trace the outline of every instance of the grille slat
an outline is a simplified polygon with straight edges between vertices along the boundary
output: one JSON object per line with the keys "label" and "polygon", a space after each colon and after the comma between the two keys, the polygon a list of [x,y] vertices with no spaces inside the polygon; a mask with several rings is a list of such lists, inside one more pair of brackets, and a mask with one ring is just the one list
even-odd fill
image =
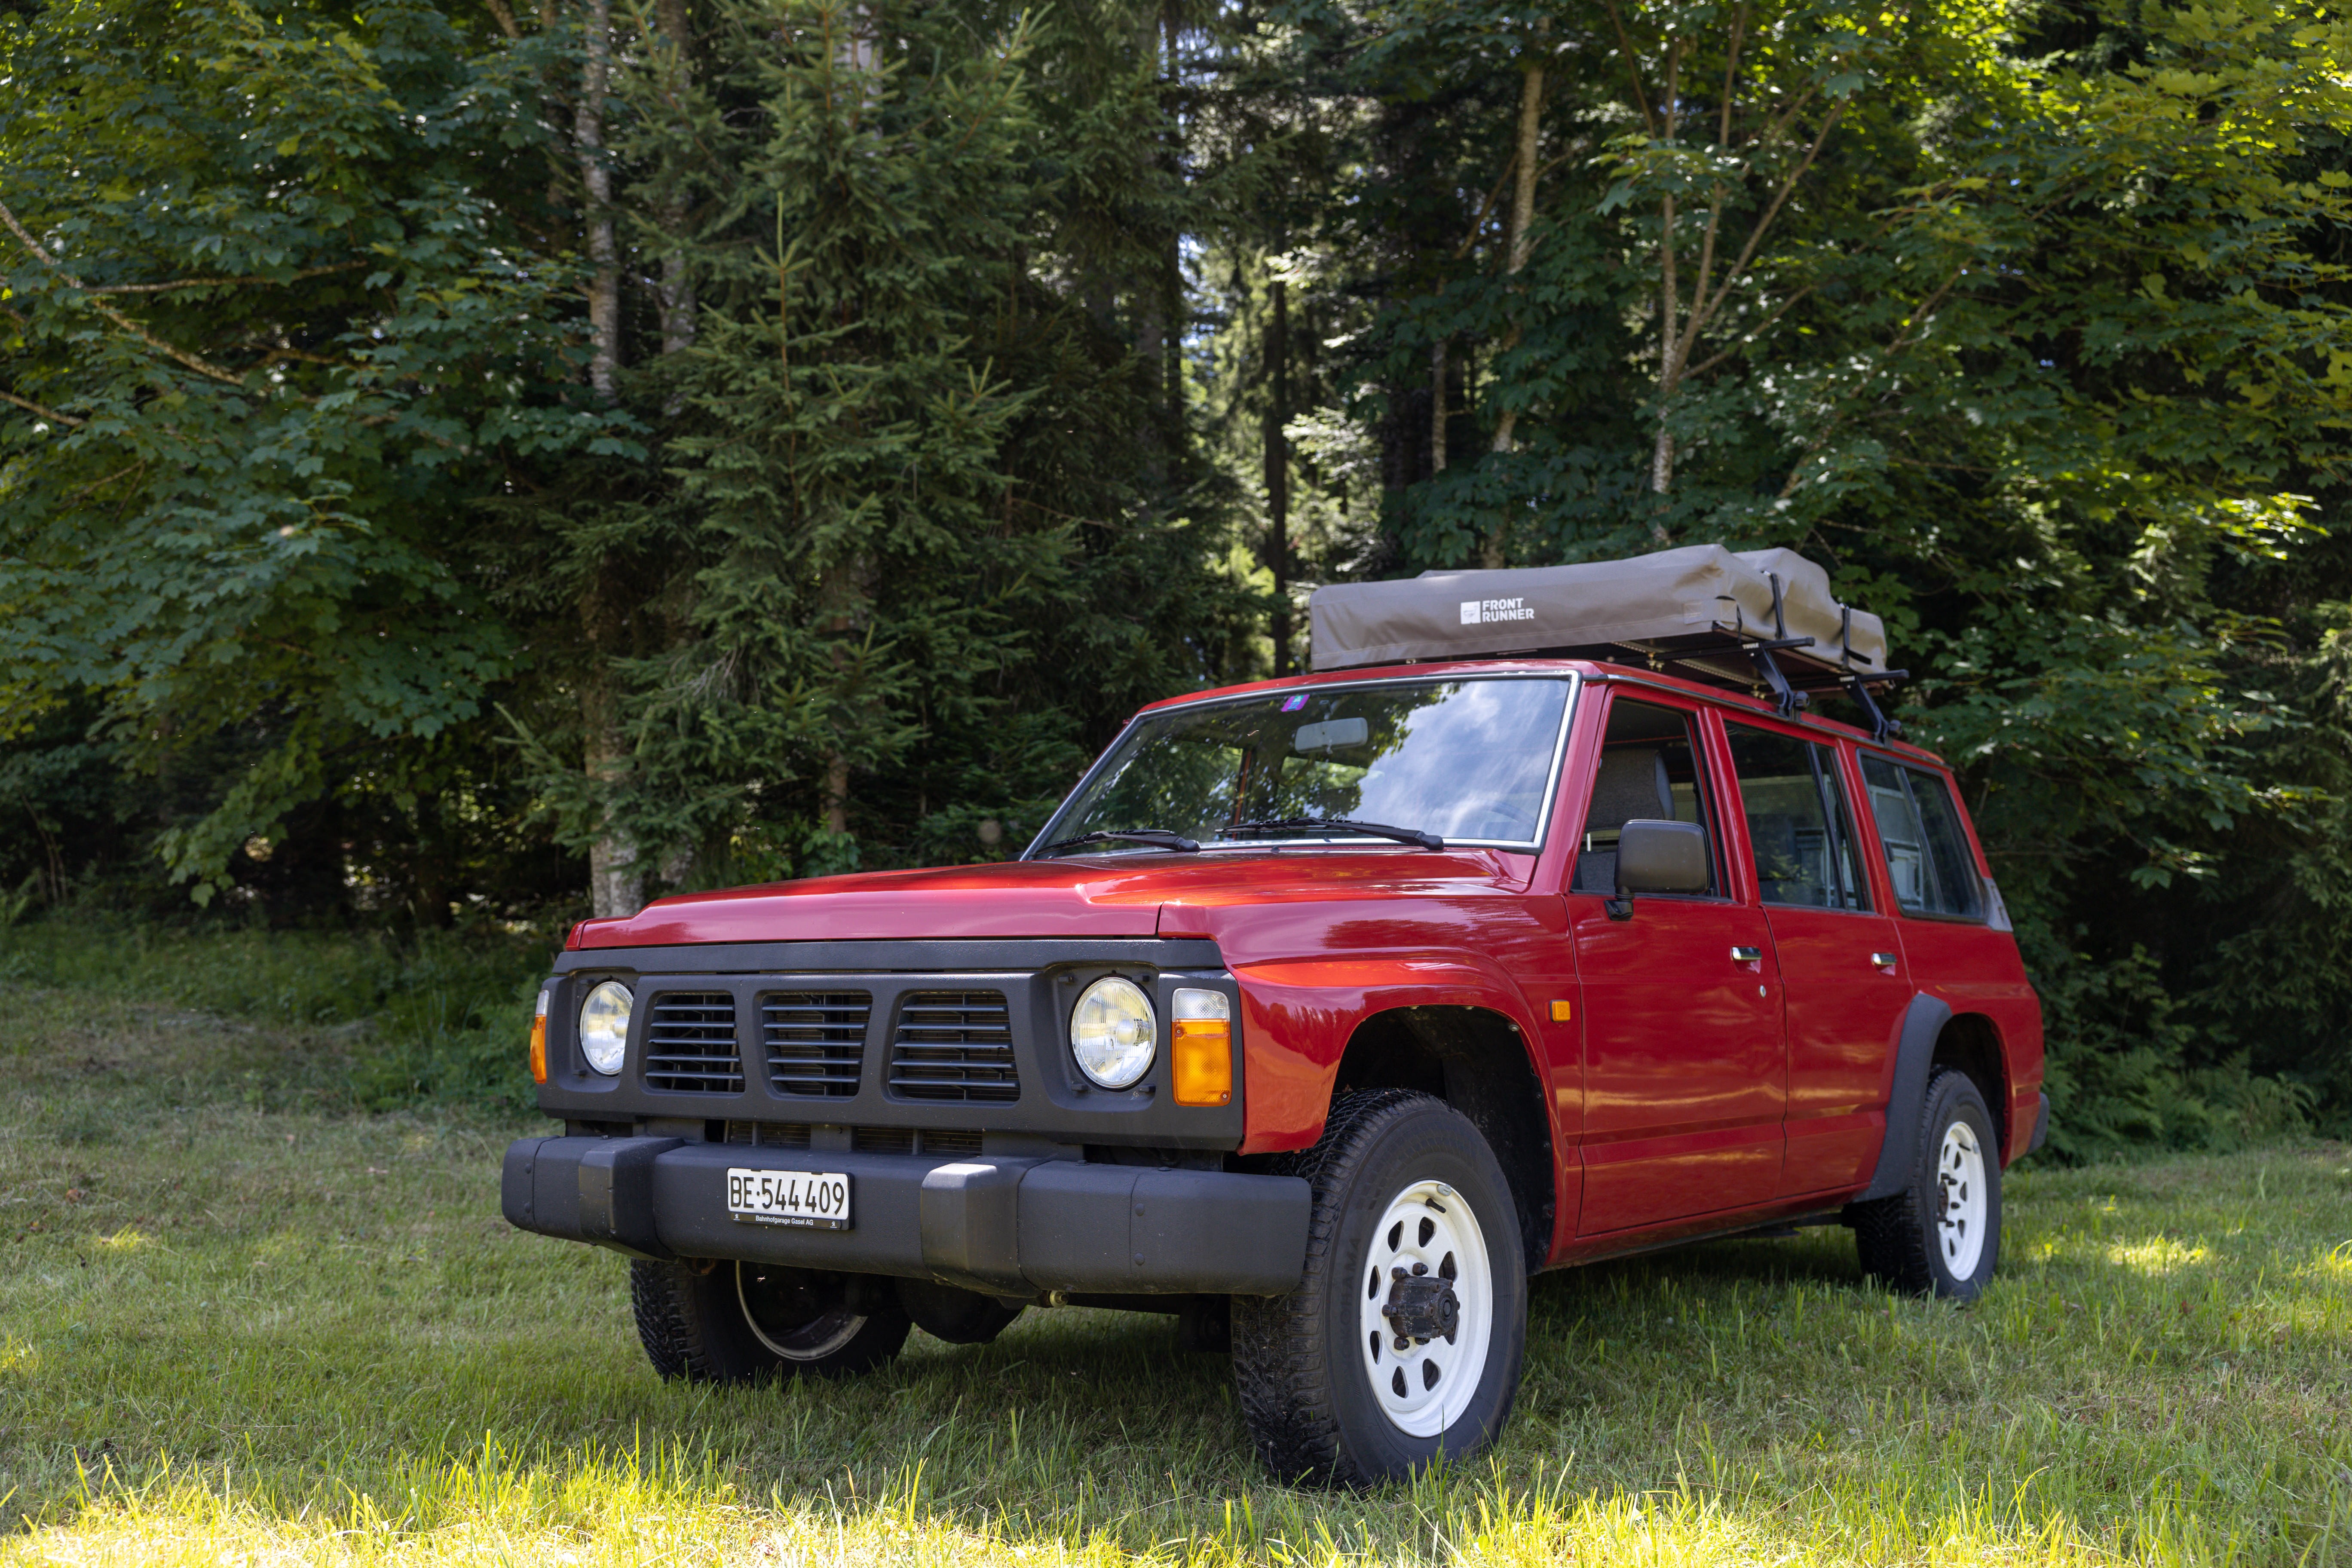
{"label": "grille slat", "polygon": [[867,993],[774,993],[761,997],[761,1026],[769,1081],[776,1093],[803,1097],[848,1098],[857,1093],[872,1002]]}
{"label": "grille slat", "polygon": [[688,1092],[741,1093],[745,1084],[735,1036],[735,1003],[729,993],[671,993],[655,996],[645,1037],[644,1079],[649,1089]]}
{"label": "grille slat", "polygon": [[887,1084],[893,1093],[907,1098],[935,1100],[1009,1102],[1018,1099],[1019,1091],[1006,999],[1001,991],[913,992],[902,1000],[892,1042]]}

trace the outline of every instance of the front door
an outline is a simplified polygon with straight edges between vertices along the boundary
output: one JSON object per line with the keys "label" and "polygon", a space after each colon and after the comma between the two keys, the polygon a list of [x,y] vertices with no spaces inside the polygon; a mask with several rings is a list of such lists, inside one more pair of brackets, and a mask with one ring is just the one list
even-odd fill
{"label": "front door", "polygon": [[[1779,986],[1763,911],[1729,895],[1714,783],[1693,710],[1613,696],[1568,902],[1584,1007],[1584,1179],[1578,1233],[1590,1237],[1767,1204],[1778,1190],[1782,1155],[1783,1075]],[[1706,896],[1636,896],[1630,919],[1612,920],[1603,901],[1613,889],[1616,838],[1624,822],[1644,818],[1699,822],[1709,829],[1714,883]]]}
{"label": "front door", "polygon": [[1787,1152],[1778,1190],[1788,1196],[1849,1189],[1867,1181],[1882,1139],[1887,1065],[1912,992],[1895,921],[1874,908],[1855,837],[1851,789],[1837,746],[1727,719],[1725,725],[1757,879],[1780,973],[1787,1039]]}

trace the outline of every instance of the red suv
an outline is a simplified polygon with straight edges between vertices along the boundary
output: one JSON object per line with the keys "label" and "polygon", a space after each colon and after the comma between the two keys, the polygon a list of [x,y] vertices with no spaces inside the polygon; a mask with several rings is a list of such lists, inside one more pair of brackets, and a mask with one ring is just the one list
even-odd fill
{"label": "red suv", "polygon": [[[1242,1405],[1264,1458],[1279,1475],[1363,1483],[1475,1451],[1503,1426],[1519,1380],[1530,1273],[1692,1239],[1822,1222],[1852,1226],[1864,1269],[1900,1289],[1972,1298],[1999,1258],[2001,1169],[2045,1135],[2040,1010],[1957,790],[1936,757],[1896,740],[1869,695],[1893,678],[1843,616],[1834,653],[1788,631],[1776,573],[1767,625],[1738,608],[1670,637],[1557,637],[1620,658],[1475,657],[1374,664],[1318,597],[1318,673],[1171,700],[1139,712],[1019,861],[686,895],[576,928],[540,998],[531,1066],[563,1134],[516,1142],[504,1163],[503,1208],[514,1225],[630,1256],[637,1329],[662,1375],[722,1381],[866,1369],[897,1352],[912,1323],[954,1343],[989,1341],[1025,1308],[1076,1304],[1171,1312],[1192,1346],[1230,1349]],[[1544,638],[1513,625],[1527,573],[1419,580],[1479,637]],[[1840,685],[1858,701],[1870,730],[1810,717],[1805,696]]]}

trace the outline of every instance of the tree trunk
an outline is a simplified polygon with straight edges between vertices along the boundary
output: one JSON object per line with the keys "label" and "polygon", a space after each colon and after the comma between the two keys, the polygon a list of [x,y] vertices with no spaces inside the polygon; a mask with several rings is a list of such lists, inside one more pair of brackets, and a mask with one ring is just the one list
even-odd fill
{"label": "tree trunk", "polygon": [[828,758],[825,779],[824,815],[826,831],[836,837],[847,834],[850,775],[850,763],[845,754],[836,752]]}
{"label": "tree trunk", "polygon": [[[1670,193],[1661,199],[1660,313],[1660,361],[1658,372],[1658,429],[1654,448],[1651,480],[1654,494],[1664,496],[1671,490],[1675,451],[1668,422],[1669,405],[1680,378],[1681,362],[1678,340],[1681,331],[1678,265],[1677,204]],[[1681,107],[1679,98],[1680,44],[1676,39],[1667,49],[1665,87],[1660,110],[1664,142],[1673,142],[1678,133]],[[1663,545],[1668,542],[1661,505],[1654,513],[1652,542]],[[1729,113],[1727,89],[1724,112]]]}
{"label": "tree trunk", "polygon": [[1171,426],[1169,389],[1162,385],[1165,363],[1163,298],[1157,279],[1150,279],[1139,291],[1136,321],[1136,357],[1143,374],[1144,391],[1136,437],[1144,458],[1143,471],[1151,481],[1165,480],[1167,469],[1161,458],[1164,447],[1163,433]]}
{"label": "tree trunk", "polygon": [[[583,228],[592,269],[588,304],[592,350],[589,382],[602,399],[614,394],[618,361],[620,265],[612,209],[611,174],[604,154],[604,112],[609,91],[611,47],[610,0],[585,0],[582,89],[573,121],[574,146],[584,189]],[[620,716],[620,700],[610,676],[611,662],[617,655],[611,612],[600,584],[591,586],[584,617],[589,628],[589,668],[581,686],[584,770],[593,784],[609,790],[626,771],[628,753]],[[635,837],[616,820],[609,802],[600,801],[601,822],[590,847],[592,910],[599,918],[633,916],[642,905],[643,877]]]}
{"label": "tree trunk", "polygon": [[574,117],[575,152],[581,166],[586,201],[583,221],[592,274],[589,290],[589,319],[592,341],[591,385],[607,398],[614,394],[618,362],[620,264],[613,216],[611,173],[604,154],[604,112],[609,90],[611,47],[611,0],[585,0],[583,89]]}
{"label": "tree trunk", "polygon": [[[664,232],[673,242],[664,257],[658,295],[663,354],[673,354],[691,346],[696,335],[696,293],[683,241],[689,206],[683,188],[676,188],[665,198],[660,214]],[[691,27],[685,0],[658,0],[657,21],[671,51],[668,89],[683,122],[687,115],[686,94],[691,83]]]}
{"label": "tree trunk", "polygon": [[[628,917],[643,906],[643,876],[635,839],[615,820],[609,803],[600,803],[603,819],[589,849],[592,911],[596,918]],[[619,700],[599,668],[582,682],[579,698],[583,729],[585,771],[593,784],[608,788],[616,784],[627,769],[628,751],[619,720]],[[591,655],[602,666],[608,655],[597,649]]]}
{"label": "tree trunk", "polygon": [[1272,285],[1272,314],[1267,350],[1269,399],[1264,441],[1265,476],[1268,507],[1267,561],[1274,578],[1275,600],[1272,620],[1273,673],[1278,678],[1289,672],[1292,619],[1288,582],[1289,552],[1287,521],[1289,500],[1289,466],[1286,430],[1289,419],[1286,282],[1277,279]]}
{"label": "tree trunk", "polygon": [[[825,632],[833,640],[830,659],[835,680],[852,684],[858,679],[851,642],[867,624],[868,605],[874,584],[871,563],[862,556],[853,556],[828,563],[822,572],[816,613]],[[852,774],[850,748],[837,732],[833,745],[826,751],[823,806],[826,832],[837,836],[848,833]],[[846,691],[832,705],[853,731],[872,718],[872,701]]]}
{"label": "tree trunk", "polygon": [[1673,483],[1675,444],[1666,423],[1667,407],[1677,387],[1680,370],[1678,346],[1679,329],[1678,258],[1675,239],[1675,201],[1670,195],[1662,200],[1660,360],[1658,377],[1659,425],[1654,449],[1651,481],[1654,494],[1668,494]]}
{"label": "tree trunk", "polygon": [[1448,464],[1447,436],[1448,400],[1447,386],[1448,342],[1442,339],[1431,345],[1431,468],[1433,475],[1445,471]]}
{"label": "tree trunk", "polygon": [[[1530,42],[1524,66],[1517,141],[1515,185],[1507,240],[1507,277],[1516,279],[1525,267],[1531,249],[1531,229],[1538,168],[1540,119],[1546,68],[1538,42]],[[1507,559],[1507,522],[1502,522],[1485,539],[1480,563],[1489,568],[1500,568]],[[1497,455],[1515,451],[1516,408],[1506,408],[1498,417],[1491,448]],[[1504,347],[1507,353],[1521,342],[1522,329],[1516,311]]]}

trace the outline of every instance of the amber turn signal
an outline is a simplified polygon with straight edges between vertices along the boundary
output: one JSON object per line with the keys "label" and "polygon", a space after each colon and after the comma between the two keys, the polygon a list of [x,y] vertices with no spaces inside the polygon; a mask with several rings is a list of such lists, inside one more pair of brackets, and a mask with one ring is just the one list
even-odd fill
{"label": "amber turn signal", "polygon": [[1171,1045],[1173,1098],[1178,1105],[1209,1107],[1230,1104],[1233,1090],[1232,1033],[1229,999],[1223,992],[1181,987],[1173,993]]}
{"label": "amber turn signal", "polygon": [[1572,1021],[1572,1002],[1568,999],[1553,999],[1549,1005],[1551,1021],[1562,1023]]}
{"label": "amber turn signal", "polygon": [[534,1083],[543,1085],[547,1082],[546,1039],[547,1026],[548,995],[543,991],[539,997],[529,1037],[529,1065]]}

